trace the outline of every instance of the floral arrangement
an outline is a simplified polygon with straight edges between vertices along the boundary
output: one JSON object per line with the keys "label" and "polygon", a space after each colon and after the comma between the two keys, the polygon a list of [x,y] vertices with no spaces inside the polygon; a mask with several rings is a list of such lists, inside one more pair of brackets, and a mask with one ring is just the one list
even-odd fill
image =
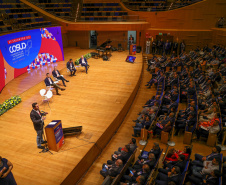
{"label": "floral arrangement", "polygon": [[2,103],[4,104],[0,104],[0,116],[6,112],[10,109],[12,108],[21,102],[21,97],[19,96],[14,96],[12,97],[4,102]]}
{"label": "floral arrangement", "polygon": [[[88,53],[84,55],[83,55],[85,59],[86,57],[87,61],[90,57],[91,59],[91,53]],[[76,59],[78,60],[75,60],[74,64],[75,62],[75,65],[79,65],[79,62],[80,58]]]}

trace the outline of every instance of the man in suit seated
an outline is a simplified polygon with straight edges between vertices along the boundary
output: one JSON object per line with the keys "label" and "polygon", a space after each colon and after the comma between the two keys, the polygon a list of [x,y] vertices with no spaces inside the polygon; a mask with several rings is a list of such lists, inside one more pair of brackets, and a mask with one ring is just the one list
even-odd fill
{"label": "man in suit seated", "polygon": [[67,69],[71,72],[71,76],[76,76],[75,73],[76,73],[76,69],[72,60],[71,58],[67,63]]}
{"label": "man in suit seated", "polygon": [[196,122],[196,118],[194,114],[192,113],[187,117],[189,118],[185,119],[177,120],[175,124],[176,131],[174,135],[177,136],[180,130],[181,129],[185,128],[186,124],[190,127],[191,126],[193,126]]}
{"label": "man in suit seated", "polygon": [[148,165],[150,169],[150,170],[154,168],[156,161],[155,155],[153,153],[149,153],[148,156],[148,158],[144,159],[137,160],[133,167],[133,169],[135,169],[137,171],[141,171],[142,167],[144,164],[148,164]]}
{"label": "man in suit seated", "polygon": [[131,136],[135,137],[139,137],[137,136],[140,135],[142,127],[143,128],[149,128],[149,127],[152,122],[149,118],[149,116],[146,116],[144,120],[143,121],[142,120],[140,124],[138,121],[134,127],[134,135]]}
{"label": "man in suit seated", "polygon": [[129,175],[123,175],[123,179],[124,179],[132,183],[133,182],[135,182],[137,177],[140,175],[144,177],[146,181],[150,172],[150,168],[149,168],[148,164],[144,164],[142,167],[142,169],[138,170],[132,169],[134,168],[129,167],[130,172]]}
{"label": "man in suit seated", "polygon": [[68,82],[70,82],[64,78],[57,69],[57,67],[55,66],[53,71],[52,72],[53,77],[54,77],[58,80],[62,80],[63,85],[66,87],[65,81]]}
{"label": "man in suit seated", "polygon": [[117,159],[121,159],[124,163],[127,161],[131,154],[130,149],[130,145],[125,145],[125,146],[122,151],[118,154],[113,154],[112,156],[112,160],[108,160],[107,163],[108,164],[110,165],[114,163],[114,161],[119,160]]}
{"label": "man in suit seated", "polygon": [[192,165],[201,166],[203,166],[203,162],[207,160],[208,161],[214,160],[212,159],[216,157],[220,158],[221,156],[221,148],[219,146],[215,146],[214,148],[213,146],[212,152],[211,154],[207,156],[203,156],[199,154],[195,154],[195,160],[192,161]]}
{"label": "man in suit seated", "polygon": [[159,172],[157,176],[155,182],[157,183],[155,184],[162,185],[167,185],[169,181],[170,183],[171,181],[176,182],[174,183],[179,184],[180,178],[180,168],[178,166],[174,166],[171,170],[171,171],[167,173],[167,175],[163,173]]}
{"label": "man in suit seated", "polygon": [[54,83],[49,74],[48,72],[46,75],[46,77],[44,81],[47,87],[50,86],[54,87],[56,91],[57,96],[58,95],[60,95],[62,94],[58,93],[58,89],[60,89],[62,91],[66,90],[65,89],[60,87],[56,84]]}
{"label": "man in suit seated", "polygon": [[89,66],[87,61],[86,58],[83,57],[83,54],[79,60],[79,63],[80,65],[85,67],[86,71],[86,75],[88,72],[88,68],[91,66]]}
{"label": "man in suit seated", "polygon": [[[136,140],[137,139],[133,138],[129,141],[129,144],[128,144],[130,147],[130,151],[128,152],[133,153],[136,148],[137,148]],[[116,150],[114,153],[114,154],[119,155],[117,154],[121,154],[121,152],[126,148],[119,147],[117,152]]]}
{"label": "man in suit seated", "polygon": [[171,96],[171,94],[167,95],[169,96],[164,96],[163,100],[163,104],[170,104],[171,101],[173,101],[173,102],[177,100],[178,99],[178,95],[177,91],[173,91]]}
{"label": "man in suit seated", "polygon": [[192,167],[192,175],[198,178],[202,179],[203,177],[203,175],[207,175],[211,173],[213,170],[217,170],[219,169],[220,161],[221,163],[220,158],[216,157],[211,161],[204,161],[203,163],[203,167],[198,166],[194,165]]}
{"label": "man in suit seated", "polygon": [[218,169],[214,170],[210,173],[211,174],[205,175],[203,177],[203,179],[198,178],[193,176],[190,176],[188,177],[189,181],[195,184],[203,185],[207,184],[210,185],[214,185],[219,184],[218,179],[219,181],[219,176],[220,178],[222,174],[221,173]]}
{"label": "man in suit seated", "polygon": [[120,182],[120,185],[129,185],[127,184],[132,185],[144,185],[146,180],[144,177],[145,176],[140,175],[136,178],[136,182],[132,183],[128,183]]}
{"label": "man in suit seated", "polygon": [[102,171],[101,169],[100,173],[104,178],[109,175],[109,176],[114,177],[116,177],[121,171],[123,167],[123,163],[121,159],[119,159],[115,161],[116,162],[111,165],[108,165],[104,163],[102,166]]}

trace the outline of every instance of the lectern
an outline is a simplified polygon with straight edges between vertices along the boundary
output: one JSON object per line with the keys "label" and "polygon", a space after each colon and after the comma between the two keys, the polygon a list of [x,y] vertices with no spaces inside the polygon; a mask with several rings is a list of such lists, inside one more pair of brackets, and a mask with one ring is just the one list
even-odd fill
{"label": "lectern", "polygon": [[136,44],[131,44],[129,50],[130,48],[129,52],[130,50],[129,54],[132,55],[136,55]]}
{"label": "lectern", "polygon": [[45,128],[46,135],[49,149],[54,151],[58,152],[64,143],[64,137],[63,133],[61,120],[52,120]]}

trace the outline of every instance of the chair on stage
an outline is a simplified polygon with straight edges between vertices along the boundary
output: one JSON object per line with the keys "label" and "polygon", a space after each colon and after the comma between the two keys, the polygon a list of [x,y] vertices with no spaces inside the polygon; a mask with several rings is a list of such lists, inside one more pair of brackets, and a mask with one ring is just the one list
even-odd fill
{"label": "chair on stage", "polygon": [[47,91],[46,89],[41,89],[40,92],[41,97],[43,98],[42,101],[45,102],[49,103],[49,102],[53,95],[52,91],[50,90]]}

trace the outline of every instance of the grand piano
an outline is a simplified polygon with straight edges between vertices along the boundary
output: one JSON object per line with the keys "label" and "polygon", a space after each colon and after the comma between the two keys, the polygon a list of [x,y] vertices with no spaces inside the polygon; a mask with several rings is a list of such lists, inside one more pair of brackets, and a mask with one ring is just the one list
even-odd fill
{"label": "grand piano", "polygon": [[[97,46],[97,49],[95,50],[97,50],[99,55],[103,57],[104,55],[108,55],[108,52],[111,57],[111,47],[110,43],[113,42],[109,39],[103,43],[99,46]],[[100,54],[102,51],[102,55]]]}

